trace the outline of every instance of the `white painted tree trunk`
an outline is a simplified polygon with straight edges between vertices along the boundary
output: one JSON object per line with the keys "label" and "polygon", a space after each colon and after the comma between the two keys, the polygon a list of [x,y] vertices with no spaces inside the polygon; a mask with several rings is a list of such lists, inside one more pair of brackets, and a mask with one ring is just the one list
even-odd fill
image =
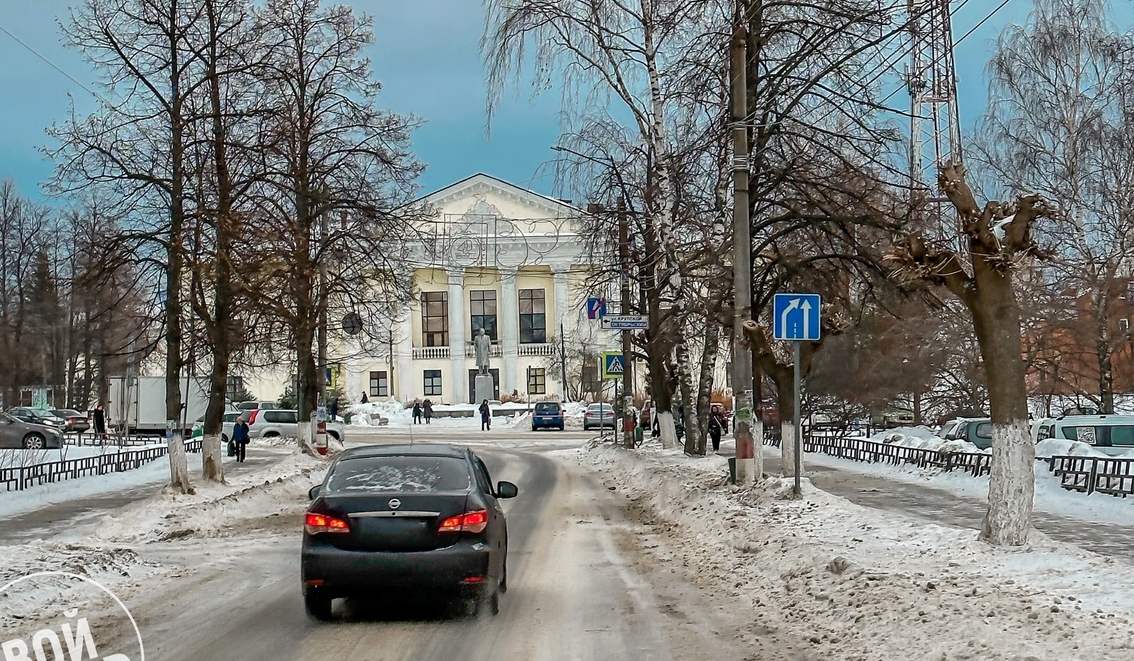
{"label": "white painted tree trunk", "polygon": [[657,412],[660,433],[662,441],[662,445],[664,449],[673,449],[676,445],[676,428],[672,411]]}
{"label": "white painted tree trunk", "polygon": [[764,465],[762,453],[764,440],[764,434],[763,423],[759,415],[754,415],[751,427],[751,434],[753,439],[754,457],[753,481],[757,482],[762,481],[764,474]]}
{"label": "white painted tree trunk", "polygon": [[[793,423],[789,422],[781,422],[781,445],[780,443],[782,468],[783,476],[795,477],[795,428]],[[801,475],[803,471],[802,455],[800,461]]]}
{"label": "white painted tree trunk", "polygon": [[184,494],[191,494],[196,493],[190,482],[185,447],[180,433],[173,433],[167,443],[170,466],[170,486],[174,491]]}
{"label": "white painted tree trunk", "polygon": [[221,451],[221,439],[220,435],[212,434],[202,436],[202,469],[203,479],[210,482],[223,483],[225,482],[223,465]]}
{"label": "white painted tree trunk", "polygon": [[989,486],[989,508],[983,523],[982,538],[992,543],[1002,545],[1026,545],[1031,526],[1031,516],[1034,494],[1035,449],[1031,439],[1029,426],[1026,421],[1017,420],[1009,424],[993,423],[992,432],[992,459]]}

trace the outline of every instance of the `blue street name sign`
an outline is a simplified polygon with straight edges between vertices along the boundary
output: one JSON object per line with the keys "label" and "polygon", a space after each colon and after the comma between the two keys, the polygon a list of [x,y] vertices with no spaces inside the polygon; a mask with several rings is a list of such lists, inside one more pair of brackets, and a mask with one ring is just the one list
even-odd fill
{"label": "blue street name sign", "polygon": [[775,340],[794,341],[818,341],[821,336],[821,298],[819,294],[782,293],[774,295],[773,310],[773,335]]}

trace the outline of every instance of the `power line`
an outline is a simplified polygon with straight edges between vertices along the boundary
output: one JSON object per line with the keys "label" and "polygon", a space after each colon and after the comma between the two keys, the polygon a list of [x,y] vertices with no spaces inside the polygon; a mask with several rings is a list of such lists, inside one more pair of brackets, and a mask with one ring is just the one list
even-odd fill
{"label": "power line", "polygon": [[18,44],[79,87],[103,103],[108,103],[102,96],[92,90],[65,70],[7,29],[7,28],[0,24],[0,32],[4,33]]}

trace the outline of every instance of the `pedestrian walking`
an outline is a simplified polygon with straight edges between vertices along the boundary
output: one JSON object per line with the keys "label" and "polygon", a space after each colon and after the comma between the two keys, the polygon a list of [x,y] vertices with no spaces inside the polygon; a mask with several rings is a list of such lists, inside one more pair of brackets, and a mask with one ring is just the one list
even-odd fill
{"label": "pedestrian walking", "polygon": [[368,403],[368,396],[367,394],[364,390],[361,394],[360,402],[364,404]]}
{"label": "pedestrian walking", "polygon": [[713,450],[715,452],[719,451],[720,442],[723,430],[723,426],[720,412],[714,412],[710,414],[708,425],[708,432],[710,436]]}
{"label": "pedestrian walking", "polygon": [[333,421],[337,420],[337,415],[339,406],[338,403],[338,399],[337,397],[331,400],[329,409],[331,420]]}
{"label": "pedestrian walking", "polygon": [[422,408],[421,403],[415,400],[412,410],[412,414],[413,424],[421,424],[422,418]]}
{"label": "pedestrian walking", "polygon": [[236,462],[241,463],[245,462],[246,452],[246,447],[249,441],[249,427],[243,416],[239,416],[235,422],[233,430],[233,441],[235,445],[236,453]]}
{"label": "pedestrian walking", "polygon": [[433,416],[433,406],[431,400],[425,399],[423,405],[423,412],[426,425],[430,424],[431,419]]}
{"label": "pedestrian walking", "polygon": [[490,430],[491,424],[491,409],[486,398],[484,399],[478,409],[480,413],[481,421],[481,430],[483,431]]}
{"label": "pedestrian walking", "polygon": [[93,413],[93,420],[95,435],[101,444],[104,444],[106,439],[106,417],[103,405],[100,402],[96,407]]}

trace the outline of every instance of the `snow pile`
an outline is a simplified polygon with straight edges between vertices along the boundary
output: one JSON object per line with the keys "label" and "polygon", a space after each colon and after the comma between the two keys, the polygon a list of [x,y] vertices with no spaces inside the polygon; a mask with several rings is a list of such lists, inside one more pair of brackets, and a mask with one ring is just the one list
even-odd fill
{"label": "snow pile", "polygon": [[1037,457],[1046,457],[1070,455],[1078,456],[1101,457],[1105,458],[1109,456],[1084,442],[1066,439],[1048,438],[1036,444],[1035,451]]}
{"label": "snow pile", "polygon": [[402,404],[395,400],[380,400],[365,403],[351,404],[351,426],[370,427],[401,423],[408,424],[411,420],[411,412]]}
{"label": "snow pile", "polygon": [[946,453],[964,452],[969,453],[988,453],[990,450],[982,450],[970,442],[958,440],[946,440],[936,435],[933,430],[923,426],[916,427],[900,427],[879,432],[871,436],[870,440],[875,442],[913,448],[930,450]]}
{"label": "snow pile", "polygon": [[790,481],[774,478],[751,490],[728,486],[722,459],[690,459],[671,453],[601,448],[579,454],[581,462],[597,471],[609,488],[626,496],[643,524],[642,545],[653,561],[686,568],[692,580],[707,591],[751,609],[755,625],[790,634],[812,649],[806,658],[861,659],[983,659],[1060,658],[1130,659],[1134,654],[1134,568],[1048,540],[1037,532],[1030,547],[1020,549],[996,548],[976,540],[974,531],[924,523],[920,520],[858,506],[804,484],[805,498],[789,500]]}
{"label": "snow pile", "polygon": [[[195,480],[196,495],[185,495],[164,491],[147,499],[128,505],[98,522],[88,534],[97,540],[116,543],[142,543],[196,537],[246,535],[253,526],[277,525],[298,529],[300,515],[308,501],[307,492],[314,485],[320,483],[328,462],[305,454],[294,446],[276,451],[280,456],[276,461],[228,476],[226,484],[211,484]],[[85,531],[76,531],[81,537]]]}

